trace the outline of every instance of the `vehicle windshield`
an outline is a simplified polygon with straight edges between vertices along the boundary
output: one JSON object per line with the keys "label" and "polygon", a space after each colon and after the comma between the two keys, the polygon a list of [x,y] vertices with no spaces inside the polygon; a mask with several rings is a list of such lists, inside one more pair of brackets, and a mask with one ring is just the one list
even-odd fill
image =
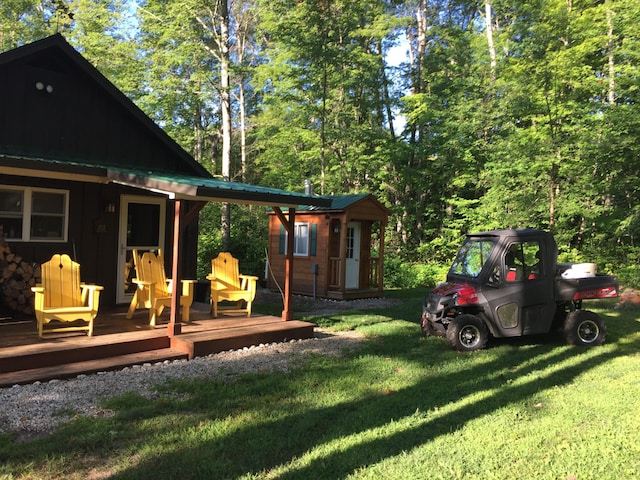
{"label": "vehicle windshield", "polygon": [[490,239],[476,239],[468,238],[459,251],[449,273],[455,275],[476,278],[480,273],[490,255],[495,243]]}

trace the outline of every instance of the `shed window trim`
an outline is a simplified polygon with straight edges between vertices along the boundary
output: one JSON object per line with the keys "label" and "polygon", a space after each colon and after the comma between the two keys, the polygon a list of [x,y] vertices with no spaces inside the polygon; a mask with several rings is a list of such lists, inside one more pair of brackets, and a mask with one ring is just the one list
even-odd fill
{"label": "shed window trim", "polygon": [[7,241],[24,242],[66,242],[68,234],[69,210],[69,192],[65,190],[29,187],[0,185],[0,228],[3,236]]}

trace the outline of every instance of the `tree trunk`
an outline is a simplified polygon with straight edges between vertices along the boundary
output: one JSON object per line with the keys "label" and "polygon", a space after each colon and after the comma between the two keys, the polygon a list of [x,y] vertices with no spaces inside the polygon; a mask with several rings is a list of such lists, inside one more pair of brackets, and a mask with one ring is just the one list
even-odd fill
{"label": "tree trunk", "polygon": [[496,71],[497,63],[495,46],[493,36],[493,28],[492,11],[491,0],[485,0],[485,15],[486,31],[487,41],[490,58],[490,80],[492,87],[496,80]]}
{"label": "tree trunk", "polygon": [[[230,181],[231,177],[231,116],[230,97],[229,66],[230,62],[229,47],[229,12],[227,0],[220,0],[220,47],[221,101],[222,125],[223,137],[222,160],[222,176],[224,181]],[[229,204],[222,204],[221,232],[222,236],[222,249],[228,252],[230,243],[230,208]]]}
{"label": "tree trunk", "polygon": [[614,47],[614,41],[613,34],[614,30],[613,21],[613,13],[610,0],[606,0],[605,4],[606,6],[606,14],[608,30],[607,36],[608,40],[607,44],[608,56],[609,83],[608,90],[608,103],[612,106],[615,102],[615,70]]}
{"label": "tree trunk", "polygon": [[386,74],[385,63],[382,41],[377,41],[377,46],[381,60],[382,68],[381,67],[382,83],[382,100],[381,100],[384,104],[383,108],[385,109],[388,123],[388,127],[392,138],[395,138],[395,134],[393,122],[393,114],[389,92],[389,84],[388,79]]}

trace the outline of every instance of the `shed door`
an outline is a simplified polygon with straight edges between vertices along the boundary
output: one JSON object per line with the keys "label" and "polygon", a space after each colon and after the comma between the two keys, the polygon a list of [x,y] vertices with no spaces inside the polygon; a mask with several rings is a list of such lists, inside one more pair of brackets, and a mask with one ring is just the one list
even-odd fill
{"label": "shed door", "polygon": [[120,214],[119,231],[117,303],[129,303],[135,290],[135,285],[131,280],[136,277],[133,264],[132,249],[143,251],[163,249],[164,245],[166,210],[165,198],[156,198],[133,196],[122,196],[120,204]]}
{"label": "shed door", "polygon": [[347,228],[346,262],[345,283],[345,289],[354,289],[359,288],[360,249],[361,224],[357,222],[349,222]]}

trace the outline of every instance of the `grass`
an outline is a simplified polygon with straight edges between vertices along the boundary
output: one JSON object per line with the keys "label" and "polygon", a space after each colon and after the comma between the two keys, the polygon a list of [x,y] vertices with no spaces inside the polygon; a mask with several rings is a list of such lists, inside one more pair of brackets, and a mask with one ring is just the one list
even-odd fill
{"label": "grass", "polygon": [[79,418],[45,438],[15,445],[9,436],[0,437],[0,478],[227,479],[525,479],[631,479],[640,476],[640,309],[615,307],[612,301],[588,306],[604,316],[608,330],[606,345],[590,349],[564,346],[558,337],[537,337],[491,341],[487,349],[470,354],[455,353],[442,338],[422,339],[417,321],[421,309],[422,291],[392,292],[403,299],[402,305],[392,311],[347,312],[313,319],[321,326],[338,329],[357,328],[369,337],[361,349],[341,359],[316,356],[290,373],[250,374],[230,383],[208,379],[173,382],[162,387],[168,395],[149,401],[132,393],[104,402],[118,414],[110,419]]}

